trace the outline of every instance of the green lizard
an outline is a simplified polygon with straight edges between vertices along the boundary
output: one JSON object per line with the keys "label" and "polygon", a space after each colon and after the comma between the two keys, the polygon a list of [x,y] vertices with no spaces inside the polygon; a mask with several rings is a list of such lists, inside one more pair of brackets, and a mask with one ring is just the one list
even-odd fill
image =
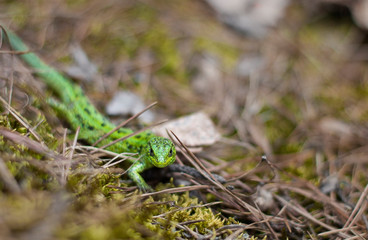
{"label": "green lizard", "polygon": [[[101,136],[117,127],[95,109],[80,87],[45,63],[36,55],[28,50],[29,49],[17,35],[10,31],[2,31],[2,37],[7,36],[8,41],[12,49],[26,53],[20,55],[25,62],[34,69],[36,74],[59,96],[61,103],[53,101],[49,101],[50,105],[59,113],[64,116],[74,130],[80,127],[78,138],[87,142],[93,145]],[[169,139],[157,136],[150,132],[146,131],[119,142],[107,147],[108,150],[118,153],[126,152],[139,153],[139,160],[134,162],[128,172],[129,176],[144,193],[153,190],[144,180],[140,174],[143,171],[152,167],[163,168],[173,163],[176,158],[176,150],[174,145]],[[97,144],[97,146],[103,146],[113,141],[128,135],[132,133],[132,130],[125,128],[121,128]]]}

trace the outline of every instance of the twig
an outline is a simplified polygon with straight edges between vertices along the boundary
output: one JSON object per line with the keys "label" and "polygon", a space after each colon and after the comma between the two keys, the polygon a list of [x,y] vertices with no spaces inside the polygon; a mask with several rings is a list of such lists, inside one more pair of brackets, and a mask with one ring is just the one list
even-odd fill
{"label": "twig", "polygon": [[269,219],[267,219],[261,210],[260,210],[258,205],[257,204],[256,202],[255,204],[256,206],[263,219],[264,220],[266,225],[270,231],[274,238],[274,239],[278,240],[279,239],[277,235],[273,229],[272,228],[269,222]]}
{"label": "twig", "polygon": [[13,109],[0,95],[0,101],[4,104],[6,108],[12,115],[12,116],[18,120],[20,124],[24,126],[37,140],[43,144],[43,143],[40,136],[34,131],[33,132],[33,128],[28,124],[27,120],[23,118],[20,114],[19,115],[15,109]]}
{"label": "twig", "polygon": [[[157,123],[141,129],[133,133],[129,134],[125,136],[115,140],[105,145],[100,147],[102,149],[104,149],[112,145],[113,145],[118,142],[123,141],[133,136],[138,134],[139,133],[147,130],[151,128],[161,124],[167,121],[168,120],[164,120],[162,121]],[[96,151],[91,152],[93,153]]]}
{"label": "twig", "polygon": [[[219,187],[220,188],[224,188],[224,186],[218,182],[211,172],[209,172],[206,168],[196,156],[186,147],[176,135],[176,134],[171,131],[170,130],[170,134],[172,134],[180,144],[182,148],[184,148],[185,151],[191,158],[188,158],[188,159],[191,163],[201,174],[215,185]],[[195,161],[195,162],[192,160],[193,158]],[[182,151],[183,152],[184,154],[184,151]]]}
{"label": "twig", "polygon": [[[132,156],[124,156],[124,153],[122,153],[115,156],[102,166],[102,168],[108,168],[117,164],[130,158]],[[121,159],[117,161],[114,161],[119,158],[120,156],[121,158]],[[136,155],[135,153],[134,155]]]}
{"label": "twig", "polygon": [[[359,214],[357,214],[357,213],[361,207],[362,204],[367,201],[366,197],[368,193],[368,184],[367,184],[358,201],[355,207],[350,215],[348,219],[344,225],[344,228],[349,227],[351,227],[357,220],[357,218],[361,216],[362,212]],[[349,223],[350,221],[350,225]],[[363,211],[364,213],[364,210]]]}
{"label": "twig", "polygon": [[[255,218],[256,221],[260,221],[261,217],[261,214],[260,214],[258,209],[257,209],[245,202],[230,191],[227,189],[221,184],[209,176],[211,176],[211,173],[207,170],[206,170],[204,166],[200,162],[198,158],[188,149],[172,131],[170,131],[173,136],[175,136],[175,137],[180,144],[180,148],[181,147],[185,149],[185,151],[182,151],[183,155],[188,159],[195,168],[199,171],[212,183],[224,191],[235,199],[236,201],[231,200],[235,207],[239,206],[241,211],[245,209],[246,210],[250,211]],[[185,154],[187,153],[197,162],[195,162]],[[206,171],[208,175],[204,174],[206,173],[204,172],[205,171]],[[203,172],[202,168],[204,168]],[[201,165],[201,167],[198,166]]]}
{"label": "twig", "polygon": [[80,127],[79,126],[76,130],[75,136],[73,142],[70,154],[67,162],[63,169],[62,174],[62,184],[65,185],[67,181],[67,178],[69,173],[69,169],[71,165],[72,160],[75,148],[77,143],[78,137],[80,131]]}
{"label": "twig", "polygon": [[350,228],[350,227],[348,228],[344,228],[332,230],[324,232],[318,234],[318,236],[325,237],[330,236],[328,235],[336,234],[340,232],[344,232],[352,229],[356,229],[358,227],[354,227]]}
{"label": "twig", "polygon": [[[32,130],[35,131],[39,126],[39,125],[45,121],[46,120],[42,119],[33,127],[32,126]],[[30,134],[28,133],[25,135],[27,136]]]}
{"label": "twig", "polygon": [[[140,160],[140,158],[136,158],[138,159],[132,164],[131,164],[129,168],[127,169],[122,173],[119,175],[122,176],[124,175],[133,167],[134,163]],[[116,164],[121,162],[122,161],[118,161]]]}
{"label": "twig", "polygon": [[66,160],[60,156],[56,154],[50,150],[45,146],[36,141],[33,140],[27,137],[23,136],[16,132],[9,131],[8,129],[1,127],[0,128],[0,135],[2,135],[12,141],[18,144],[22,144],[34,151],[40,154],[42,154],[48,156],[48,157],[57,159]]}
{"label": "twig", "polygon": [[[169,193],[178,193],[182,192],[198,190],[202,189],[206,189],[210,187],[209,185],[200,185],[196,186],[191,186],[172,188],[166,189],[159,191],[150,193],[146,193],[139,195],[140,198],[144,198],[147,197],[152,196]],[[132,196],[134,197],[125,198],[124,201],[127,201],[138,198],[136,197],[138,196]],[[107,186],[111,188],[124,189],[122,188],[117,186],[109,185]]]}
{"label": "twig", "polygon": [[113,129],[99,138],[92,146],[95,146],[103,140],[109,136],[116,131],[124,126],[132,120],[138,117],[146,111],[153,107],[153,106],[157,104],[157,102],[153,102],[153,103],[149,105],[141,111],[138,113],[134,115],[128,119],[124,121],[118,125]]}
{"label": "twig", "polygon": [[249,171],[245,172],[244,173],[240,175],[227,180],[227,182],[232,182],[243,178],[247,176],[248,175],[249,175],[257,170],[257,168],[261,166],[265,161],[264,160],[264,155],[259,162],[258,162],[256,166]]}
{"label": "twig", "polygon": [[241,228],[237,230],[227,237],[226,238],[225,240],[233,240],[238,239],[239,235],[244,231],[244,228]]}
{"label": "twig", "polygon": [[[137,154],[135,153],[116,153],[108,150],[97,148],[98,147],[86,146],[76,146],[75,149],[78,150],[91,150],[91,153],[95,154],[99,152],[104,153],[102,154],[115,157],[118,156],[132,156]],[[67,150],[71,147],[67,147],[66,150]]]}
{"label": "twig", "polygon": [[[328,230],[332,231],[337,229],[320,221],[311,215],[310,213],[303,209],[299,208],[295,206],[289,201],[287,201],[283,198],[274,194],[274,197],[279,200],[282,204],[287,206],[289,208],[301,215],[313,222],[323,227]],[[351,236],[341,232],[339,232],[339,235],[344,238],[351,237]]]}

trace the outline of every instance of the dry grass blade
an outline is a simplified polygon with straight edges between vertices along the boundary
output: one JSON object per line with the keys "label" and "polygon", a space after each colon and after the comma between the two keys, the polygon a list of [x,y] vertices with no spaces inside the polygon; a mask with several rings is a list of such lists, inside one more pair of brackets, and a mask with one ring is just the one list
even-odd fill
{"label": "dry grass blade", "polygon": [[311,199],[317,202],[321,202],[332,207],[333,207],[336,212],[341,218],[345,219],[349,218],[347,213],[344,209],[344,206],[333,200],[332,200],[324,194],[317,188],[313,186],[309,186],[307,187],[312,187],[312,191],[308,191],[305,187],[295,186],[296,185],[292,186],[285,184],[275,184],[276,187],[280,189],[287,190],[300,194],[307,198]]}
{"label": "dry grass blade", "polygon": [[351,228],[358,220],[363,214],[366,208],[367,204],[368,186],[368,184],[367,184],[358,201],[349,218],[346,222],[344,226],[344,228]]}
{"label": "dry grass blade", "polygon": [[256,205],[256,206],[263,219],[263,220],[270,231],[274,238],[274,239],[278,240],[279,239],[276,233],[273,228],[272,228],[268,219],[267,218],[262,212],[257,204]]}
{"label": "dry grass blade", "polygon": [[225,240],[234,240],[239,238],[237,237],[239,237],[242,232],[243,234],[244,229],[239,229],[237,230],[227,237]]}
{"label": "dry grass blade", "polygon": [[[51,158],[53,158],[60,159],[61,157],[50,150],[45,146],[35,141],[16,132],[12,132],[5,128],[0,127],[0,135],[2,135],[6,138],[18,144],[21,144],[38,153],[41,154],[45,155]],[[64,159],[62,158],[62,160],[66,160]]]}
{"label": "dry grass blade", "polygon": [[[100,133],[90,147],[77,144],[77,135],[69,141],[60,121],[48,110],[43,99],[56,92],[39,76],[32,78],[30,74],[40,75],[40,70],[21,62],[26,51],[14,51],[6,45],[6,31],[0,31],[0,107],[3,113],[0,120],[0,151],[0,239],[77,239],[98,237],[116,239],[146,238],[209,239],[267,238],[272,239],[363,239],[368,237],[368,181],[366,177],[368,166],[368,121],[367,26],[357,18],[357,11],[363,13],[368,1],[326,0],[314,1],[269,1],[276,5],[280,2],[288,2],[289,6],[278,15],[285,17],[262,38],[253,39],[223,28],[203,1],[112,1],[90,0],[71,4],[67,1],[1,1],[0,8],[7,14],[3,21],[21,36],[24,42],[45,49],[37,51],[45,64],[53,65],[61,69],[84,69],[70,45],[83,43],[81,51],[86,58],[86,66],[99,68],[90,81],[81,80],[89,74],[76,75],[74,83],[83,87],[86,97],[92,97],[100,110],[121,87],[134,92],[148,100],[156,99],[163,104],[157,114],[171,118],[201,111],[216,122],[216,128],[224,137],[216,143],[192,145],[172,127],[160,126],[177,145],[177,172],[173,166],[155,171],[148,171],[141,176],[156,183],[174,175],[175,184],[189,183],[193,186],[166,189],[158,192],[141,194],[126,175],[122,181],[119,176],[132,168],[116,165],[126,160],[132,162],[140,160],[129,153],[112,153],[109,149],[146,128],[112,142],[107,140],[156,103],[151,104],[142,111],[121,121],[107,132]],[[48,212],[49,203],[59,196],[52,191],[66,185],[75,201],[72,207]],[[195,121],[182,131],[192,133],[193,139],[202,140]],[[195,211],[199,212],[176,222],[173,217]],[[249,3],[243,16],[252,16],[254,6]],[[55,212],[60,214],[65,211],[65,218],[53,220]],[[214,214],[217,220],[203,216],[202,211]],[[228,180],[224,184],[214,174],[219,173]],[[184,163],[198,174],[183,170]],[[171,184],[163,182],[158,185],[160,189]],[[270,161],[260,160],[264,153]],[[242,22],[238,11],[236,21]],[[12,221],[24,223],[6,225]]]}
{"label": "dry grass blade", "polygon": [[264,126],[263,126],[256,121],[254,120],[249,123],[248,128],[250,134],[254,140],[257,144],[259,146],[263,149],[264,153],[272,159],[273,152],[272,149],[271,145],[264,132]]}
{"label": "dry grass blade", "polygon": [[153,102],[153,103],[149,105],[141,111],[138,113],[134,115],[128,119],[124,121],[118,125],[113,129],[107,133],[105,134],[92,145],[92,146],[96,146],[99,143],[104,139],[106,138],[116,131],[123,127],[128,123],[134,119],[138,118],[138,117],[146,111],[148,110],[157,104],[157,102]]}
{"label": "dry grass blade", "polygon": [[190,234],[193,239],[203,239],[201,235],[195,232],[185,225],[179,224],[176,226],[181,229],[186,231],[186,232]]}
{"label": "dry grass blade", "polygon": [[[225,189],[225,187],[217,181],[215,177],[213,176],[211,172],[209,172],[206,168],[196,156],[190,151],[172,131],[170,131],[170,135],[171,134],[175,137],[176,141],[180,143],[180,146],[182,149],[183,147],[182,152],[184,153],[183,148],[184,149],[185,151],[190,157],[187,158],[190,162],[202,175],[204,177],[210,181],[212,183],[218,187],[222,189]],[[174,139],[169,135],[172,140]]]}
{"label": "dry grass blade", "polygon": [[15,162],[22,162],[26,161],[27,162],[32,166],[45,173],[48,174],[53,177],[58,179],[59,181],[58,174],[54,169],[54,167],[59,167],[54,163],[56,162],[51,160],[47,161],[41,161],[37,159],[29,158],[25,158],[21,159],[13,156],[7,155],[5,155],[8,160]]}
{"label": "dry grass blade", "polygon": [[[120,174],[122,176],[126,174],[134,165],[134,163],[138,161],[141,159],[139,158],[138,157],[135,161],[135,162],[130,165],[130,167],[124,171],[124,172]],[[121,159],[123,160],[118,161],[115,163],[108,166],[109,167],[113,166],[125,160],[126,159]],[[105,168],[107,168],[106,166]]]}
{"label": "dry grass blade", "polygon": [[[41,119],[32,129],[34,132],[45,120],[45,119]],[[30,135],[29,134],[28,132],[26,136]]]}
{"label": "dry grass blade", "polygon": [[[193,191],[203,189],[207,189],[211,186],[207,185],[201,185],[197,186],[194,186],[182,187],[165,189],[160,191],[149,193],[145,193],[138,196],[140,198],[144,198],[146,197],[159,195],[163,194],[182,193],[180,192]],[[137,195],[133,197],[125,198],[124,201],[129,201],[135,199],[137,199]],[[124,190],[126,189],[117,186],[109,185],[107,187],[119,189]]]}
{"label": "dry grass blade", "polygon": [[[133,153],[133,154],[126,156],[124,156],[124,153],[120,153],[122,154],[119,154],[115,156],[101,167],[104,168],[108,168],[118,164],[126,160],[131,159],[131,156],[137,155]],[[116,159],[119,159],[117,158],[122,158],[120,159],[116,161]],[[137,159],[136,161],[138,161]]]}
{"label": "dry grass blade", "polygon": [[[279,200],[282,205],[286,206],[304,217],[309,220],[319,225],[328,230],[332,231],[337,230],[337,229],[329,225],[328,225],[312,216],[309,212],[299,206],[297,206],[293,205],[290,201],[288,201],[281,197],[276,195],[274,195],[275,198]],[[344,238],[350,237],[352,237],[348,235],[340,232],[339,231],[339,235]]]}
{"label": "dry grass blade", "polygon": [[71,151],[70,151],[68,159],[66,163],[62,169],[62,173],[61,182],[64,187],[66,185],[69,172],[69,171],[71,164],[73,156],[77,142],[79,133],[80,131],[80,127],[78,127],[76,131],[72,146]]}
{"label": "dry grass blade", "polygon": [[323,232],[318,234],[318,236],[325,237],[329,236],[330,235],[336,234],[340,232],[345,232],[347,231],[356,229],[358,227],[349,227],[347,228],[336,229],[334,230]]}
{"label": "dry grass blade", "polygon": [[182,226],[191,224],[196,223],[202,222],[205,221],[201,219],[199,220],[191,220],[179,223],[181,224],[179,225],[183,225]]}
{"label": "dry grass blade", "polygon": [[[198,171],[213,184],[225,192],[227,194],[222,199],[227,201],[231,201],[234,207],[235,207],[242,211],[246,210],[250,211],[254,218],[253,220],[259,222],[262,217],[260,210],[250,205],[242,200],[220,183],[217,181],[212,179],[214,179],[214,178],[211,173],[207,170],[197,157],[184,145],[172,131],[169,132],[176,138],[176,139],[180,144],[179,146],[183,148],[186,151],[182,151],[183,154]],[[216,195],[213,191],[209,191],[211,192]]]}
{"label": "dry grass blade", "polygon": [[243,173],[238,176],[232,178],[227,180],[227,182],[233,182],[237,180],[239,180],[255,172],[265,161],[264,162],[265,156],[262,156],[261,160],[260,160],[254,168],[249,171]]}
{"label": "dry grass blade", "polygon": [[[84,145],[86,146],[76,146],[75,149],[76,150],[86,151],[85,150],[89,151],[94,154],[100,153],[107,156],[111,156],[115,158],[121,156],[130,157],[136,155],[136,153],[116,153],[108,150],[95,147]],[[72,147],[66,147],[65,150],[68,150]]]}
{"label": "dry grass blade", "polygon": [[42,142],[41,137],[32,129],[34,128],[30,126],[25,118],[23,117],[14,109],[0,96],[0,101],[4,104],[6,108],[12,115],[12,116],[18,120],[20,124],[26,128],[39,142]]}
{"label": "dry grass blade", "polygon": [[[111,143],[109,143],[105,145],[100,147],[102,149],[106,148],[112,145],[113,145],[118,142],[123,141],[127,139],[140,133],[141,132],[143,132],[153,127],[161,124],[167,121],[168,120],[164,120],[162,121],[161,121],[157,123],[141,129],[133,133],[120,138],[110,142]],[[93,153],[96,151],[91,152]]]}

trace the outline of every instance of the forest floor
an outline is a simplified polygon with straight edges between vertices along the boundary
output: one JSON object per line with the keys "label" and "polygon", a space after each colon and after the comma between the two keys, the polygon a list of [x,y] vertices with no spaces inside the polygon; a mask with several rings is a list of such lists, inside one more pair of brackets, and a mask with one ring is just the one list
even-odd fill
{"label": "forest floor", "polygon": [[[106,107],[116,93],[127,90],[137,96],[147,105],[157,101],[157,105],[150,110],[155,123],[167,118],[171,120],[202,111],[213,121],[221,137],[213,144],[189,149],[178,143],[178,162],[223,176],[228,181],[223,184],[210,179],[200,180],[184,174],[168,173],[163,169],[150,171],[143,177],[156,189],[154,193],[140,193],[124,173],[128,166],[116,165],[107,168],[106,161],[121,159],[119,155],[94,148],[74,140],[74,133],[45,101],[53,94],[15,54],[11,54],[6,41],[2,42],[0,56],[0,239],[9,239],[265,239],[368,239],[367,199],[368,191],[368,117],[367,32],[357,27],[347,8],[294,1],[286,8],[284,16],[263,38],[255,38],[239,33],[220,22],[211,8],[204,1],[116,0],[67,1],[54,0],[50,1],[0,1],[0,23],[15,32],[47,63],[61,72],[72,74],[73,78],[100,111],[105,114]],[[72,55],[79,51],[88,55],[87,67],[78,65]],[[138,131],[145,125],[135,119],[128,126]],[[128,116],[109,116],[117,124]]]}

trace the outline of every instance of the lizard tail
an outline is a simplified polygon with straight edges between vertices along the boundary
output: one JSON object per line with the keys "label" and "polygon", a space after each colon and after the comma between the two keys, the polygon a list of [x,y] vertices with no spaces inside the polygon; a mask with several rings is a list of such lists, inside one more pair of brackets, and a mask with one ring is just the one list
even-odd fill
{"label": "lizard tail", "polygon": [[68,79],[63,76],[53,68],[49,66],[45,63],[35,54],[31,52],[28,47],[16,34],[9,30],[1,26],[1,35],[3,39],[7,39],[12,49],[18,51],[20,55],[24,62],[25,62],[35,70],[35,74],[41,77],[46,84],[55,92],[56,92],[64,103],[68,103],[73,101],[76,97],[75,95],[80,94],[76,90],[76,86],[73,86],[72,82]]}

